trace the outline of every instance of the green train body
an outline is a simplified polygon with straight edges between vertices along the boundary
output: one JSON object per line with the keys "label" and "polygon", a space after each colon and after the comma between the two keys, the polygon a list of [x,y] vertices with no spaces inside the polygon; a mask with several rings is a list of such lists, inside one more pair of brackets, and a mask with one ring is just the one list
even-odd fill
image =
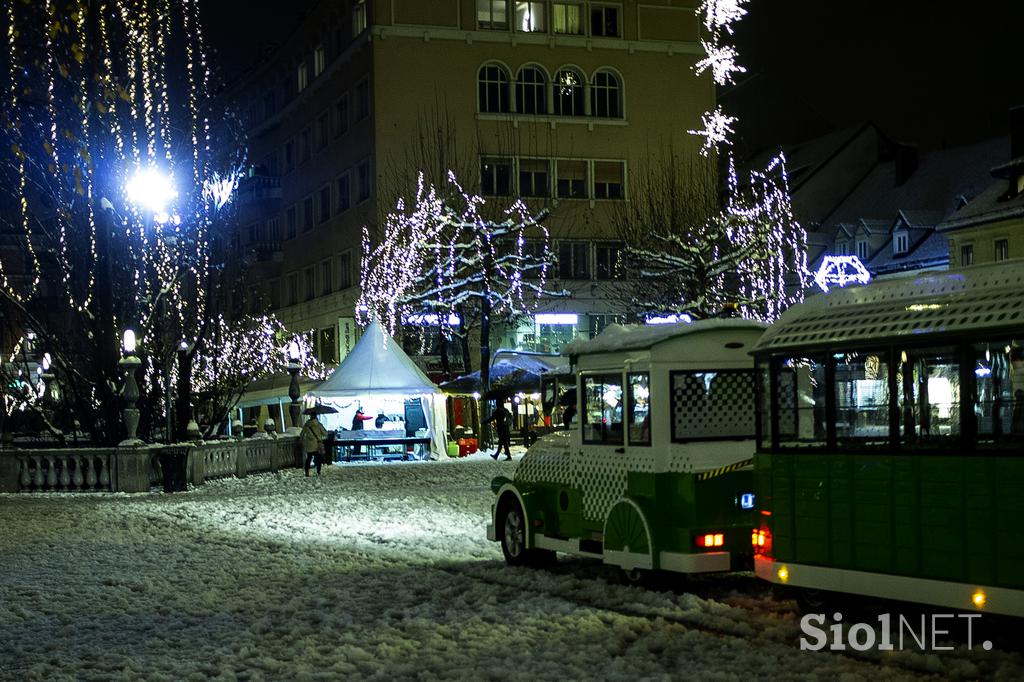
{"label": "green train body", "polygon": [[1024,304],[1024,266],[1004,263],[891,281],[818,296],[788,310],[757,344],[759,436],[755,465],[758,519],[752,536],[757,576],[796,589],[824,604],[830,592],[865,595],[982,612],[1024,616]]}
{"label": "green train body", "polygon": [[744,320],[716,320],[658,327],[612,327],[592,341],[575,344],[568,349],[576,365],[576,422],[570,429],[544,437],[530,448],[511,476],[493,480],[495,496],[487,537],[501,543],[507,560],[514,564],[538,561],[556,552],[596,558],[632,573],[657,570],[687,573],[732,570],[750,565],[753,516],[754,374],[750,351],[764,330],[764,325]]}

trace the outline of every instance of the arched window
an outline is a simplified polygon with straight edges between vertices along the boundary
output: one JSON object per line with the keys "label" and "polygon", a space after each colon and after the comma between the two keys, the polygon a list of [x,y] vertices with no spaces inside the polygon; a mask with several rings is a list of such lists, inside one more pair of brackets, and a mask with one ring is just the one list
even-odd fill
{"label": "arched window", "polygon": [[547,84],[546,76],[542,70],[533,66],[525,66],[518,71],[516,86],[516,96],[517,112],[525,114],[547,114],[546,98]]}
{"label": "arched window", "polygon": [[585,81],[583,77],[576,69],[564,68],[557,72],[553,85],[554,114],[565,116],[585,116],[584,99],[584,89]]}
{"label": "arched window", "polygon": [[591,85],[591,111],[594,116],[606,118],[622,118],[621,93],[621,87],[618,77],[609,71],[599,71],[594,75],[594,79]]}
{"label": "arched window", "polygon": [[497,64],[487,64],[481,67],[478,76],[478,96],[480,112],[491,113],[508,113],[510,109],[509,76],[504,67]]}

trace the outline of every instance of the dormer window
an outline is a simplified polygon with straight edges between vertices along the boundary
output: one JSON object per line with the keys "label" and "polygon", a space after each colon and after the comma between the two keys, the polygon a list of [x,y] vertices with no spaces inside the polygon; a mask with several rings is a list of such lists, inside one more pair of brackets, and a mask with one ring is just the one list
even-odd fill
{"label": "dormer window", "polygon": [[907,253],[909,249],[909,235],[905,232],[899,232],[894,234],[893,247],[894,251],[894,255],[899,255]]}
{"label": "dormer window", "polygon": [[849,244],[845,241],[837,241],[835,247],[836,255],[844,256],[845,255],[849,255]]}
{"label": "dormer window", "polygon": [[869,247],[869,243],[867,239],[858,239],[856,242],[856,246],[857,256],[861,261],[865,261],[868,259]]}

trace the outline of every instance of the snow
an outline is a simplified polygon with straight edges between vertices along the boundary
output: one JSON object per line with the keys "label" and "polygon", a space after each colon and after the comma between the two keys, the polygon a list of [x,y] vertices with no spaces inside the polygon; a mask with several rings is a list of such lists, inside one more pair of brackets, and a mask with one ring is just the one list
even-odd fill
{"label": "snow", "polygon": [[589,340],[575,340],[566,345],[562,355],[582,355],[629,350],[647,349],[664,341],[683,335],[717,329],[733,329],[768,328],[764,323],[738,318],[721,318],[662,325],[628,325],[610,324],[597,336]]}
{"label": "snow", "polygon": [[756,677],[798,679],[913,679],[930,674],[1021,679],[1024,659],[1009,651],[876,654],[800,652],[798,645],[798,615],[792,602],[770,600],[768,587],[744,573],[690,579],[686,591],[654,591],[617,583],[615,573],[598,562],[564,558],[547,570],[505,567],[498,545],[485,540],[494,475],[510,475],[516,463],[494,462],[481,452],[466,458],[428,463],[335,465],[308,479],[298,470],[218,481],[179,494],[0,495],[0,679],[164,680],[221,679],[670,679],[735,680]]}

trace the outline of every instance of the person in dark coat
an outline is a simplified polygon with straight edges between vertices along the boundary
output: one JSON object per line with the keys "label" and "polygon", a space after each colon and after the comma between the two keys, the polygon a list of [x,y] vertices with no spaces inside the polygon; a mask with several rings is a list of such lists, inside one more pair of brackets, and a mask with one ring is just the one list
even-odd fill
{"label": "person in dark coat", "polygon": [[385,422],[389,421],[389,420],[384,413],[383,410],[380,410],[375,420],[375,428],[379,430],[382,428]]}
{"label": "person in dark coat", "polygon": [[489,417],[482,422],[485,423],[494,422],[498,439],[497,451],[490,457],[496,461],[503,447],[506,455],[506,460],[511,460],[510,445],[511,437],[510,432],[512,419],[512,415],[504,405],[499,404]]}
{"label": "person in dark coat", "polygon": [[576,403],[570,403],[565,409],[563,413],[563,424],[566,429],[569,429],[571,427],[572,421],[576,414]]}

